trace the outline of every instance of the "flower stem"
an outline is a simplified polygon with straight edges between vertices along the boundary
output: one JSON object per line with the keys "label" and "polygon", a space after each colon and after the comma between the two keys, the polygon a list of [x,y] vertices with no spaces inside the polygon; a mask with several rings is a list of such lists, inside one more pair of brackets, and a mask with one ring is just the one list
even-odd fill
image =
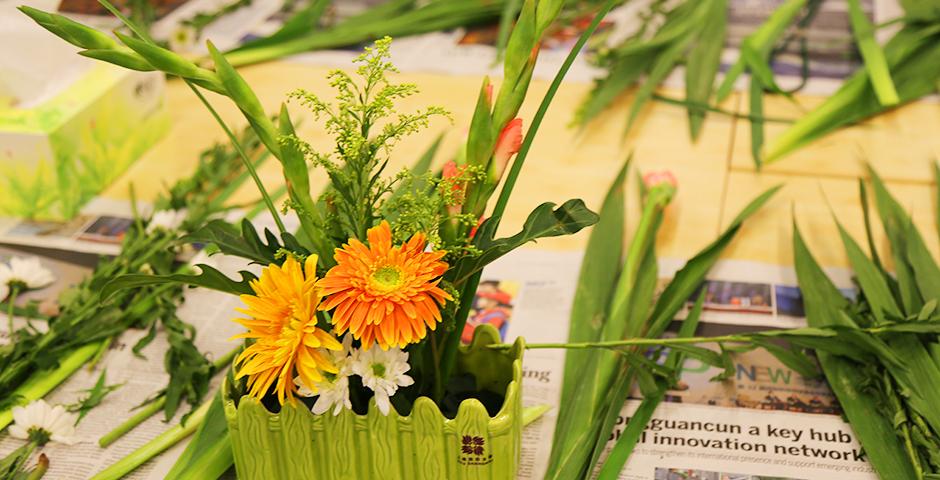
{"label": "flower stem", "polygon": [[[595,342],[553,343],[526,343],[525,349],[585,349],[602,348],[615,349],[623,347],[644,346],[662,346],[707,343],[748,342],[752,340],[754,336],[746,335],[726,335],[713,337],[688,337],[666,338],[633,338],[622,340]],[[499,350],[508,350],[514,345],[503,343],[487,345],[487,348]]]}
{"label": "flower stem", "polygon": [[199,408],[195,410],[184,425],[176,425],[163,433],[124,458],[92,477],[91,480],[116,480],[121,478],[193,433],[203,421],[212,403],[211,399],[202,404]]}
{"label": "flower stem", "polygon": [[271,214],[278,228],[280,233],[285,233],[286,229],[275,206],[254,167],[254,165],[242,148],[239,141],[221,118],[217,112],[199,90],[187,79],[183,79],[186,84],[194,93],[208,110],[224,131],[236,151],[242,159],[245,167],[253,180],[262,196],[264,203]]}
{"label": "flower stem", "polygon": [[584,31],[566,58],[542,100],[509,171],[504,185],[499,196],[490,219],[494,224],[490,232],[495,233],[507,205],[513,189],[538,130],[557,91],[560,87],[563,80],[578,54],[601,21],[618,1],[614,0],[608,0],[601,9],[597,12],[588,28]]}
{"label": "flower stem", "polygon": [[[145,406],[144,406],[133,416],[100,438],[98,442],[101,447],[105,448],[123,436],[143,422],[155,414],[162,410],[166,402],[166,395],[161,395]],[[213,362],[214,372],[221,371],[230,364],[241,348],[241,346],[229,352]]]}
{"label": "flower stem", "polygon": [[16,343],[15,335],[14,316],[15,304],[19,290],[19,286],[14,285],[11,290],[8,301],[8,310],[7,314],[8,320],[8,333],[11,343]]}
{"label": "flower stem", "polygon": [[[90,359],[91,359],[98,350],[102,342],[95,342],[76,349],[62,359],[58,368],[50,371],[37,371],[14,391],[11,398],[20,398],[14,404],[14,406],[22,405],[41,398],[70,376]],[[4,429],[12,420],[12,406],[0,412],[0,432]]]}

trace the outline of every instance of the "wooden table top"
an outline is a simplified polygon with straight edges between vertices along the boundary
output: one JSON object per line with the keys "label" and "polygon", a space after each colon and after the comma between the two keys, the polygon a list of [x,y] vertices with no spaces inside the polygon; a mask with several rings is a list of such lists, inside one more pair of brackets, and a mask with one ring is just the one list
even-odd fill
{"label": "wooden table top", "polygon": [[[940,157],[940,106],[933,100],[920,101],[824,138],[756,173],[751,161],[748,120],[710,114],[697,144],[690,142],[685,109],[660,102],[649,102],[633,130],[624,138],[622,134],[630,101],[626,96],[581,132],[569,127],[573,112],[590,87],[589,83],[567,82],[560,89],[530,153],[501,228],[507,234],[519,228],[528,213],[539,203],[579,197],[595,210],[616,173],[631,150],[641,171],[668,169],[675,173],[680,188],[658,238],[658,256],[687,258],[709,243],[746,203],[765,188],[783,183],[785,188],[747,223],[723,257],[786,265],[792,264],[791,236],[793,212],[813,252],[824,266],[847,266],[832,215],[836,215],[857,239],[864,235],[857,183],[867,160],[878,170],[899,200],[910,211],[935,255],[938,251],[932,163]],[[173,125],[164,139],[103,194],[108,198],[127,198],[129,182],[134,184],[139,199],[153,198],[165,185],[191,172],[200,151],[225,136],[182,81],[170,80],[166,92]],[[393,155],[393,167],[400,168],[411,164],[441,131],[447,133],[435,163],[447,162],[465,136],[482,79],[431,74],[400,74],[396,80],[417,83],[421,93],[401,103],[402,112],[430,105],[440,105],[453,112],[454,123],[438,119],[428,130],[401,143]],[[244,68],[242,72],[267,109],[274,113],[289,91],[301,87],[332,99],[325,75],[329,69],[283,61]],[[796,96],[797,105],[781,98],[767,98],[764,115],[791,118],[821,102],[821,97]],[[299,129],[301,136],[323,152],[332,150],[332,142],[308,115]],[[549,82],[535,80],[521,114],[526,128]],[[587,243],[586,231],[574,236],[538,242],[537,248],[580,249]],[[227,100],[208,93],[226,121],[239,128],[246,123]],[[259,173],[271,190],[282,183],[279,166],[271,161]],[[638,220],[636,178],[630,178],[628,223]],[[734,94],[721,107],[746,114],[746,103]],[[244,202],[259,198],[252,185],[245,185],[233,201]],[[315,190],[325,184],[326,175],[315,170],[310,176]],[[783,130],[784,125],[768,124],[765,135],[770,141]],[[303,107],[290,105],[295,118],[302,116]],[[877,245],[887,245],[884,236],[878,234]],[[665,90],[664,94],[679,97],[682,92]]]}

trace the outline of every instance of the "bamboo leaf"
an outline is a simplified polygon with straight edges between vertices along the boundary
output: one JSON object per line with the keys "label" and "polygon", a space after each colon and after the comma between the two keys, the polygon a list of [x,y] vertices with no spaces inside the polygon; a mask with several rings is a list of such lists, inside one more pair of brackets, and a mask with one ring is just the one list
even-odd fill
{"label": "bamboo leaf", "polygon": [[[788,0],[778,6],[763,24],[743,41],[760,54],[760,58],[766,58],[773,46],[803,8],[808,0]],[[716,96],[716,103],[721,103],[733,90],[735,81],[745,70],[747,64],[742,55],[728,71],[718,89]]]}
{"label": "bamboo leaf", "polygon": [[645,71],[645,67],[657,56],[659,50],[619,57],[611,67],[607,76],[597,80],[588,96],[577,109],[573,123],[583,127],[603,111],[622,93],[634,84]]}
{"label": "bamboo leaf", "polygon": [[907,242],[905,235],[910,220],[901,207],[888,191],[879,175],[869,165],[868,169],[871,179],[877,207],[886,235],[890,242],[902,308],[906,314],[914,314],[922,308],[923,302],[916,285],[915,273],[907,258]]}
{"label": "bamboo leaf", "polygon": [[679,270],[664,290],[656,304],[650,323],[651,336],[658,337],[699,286],[724,249],[730,242],[740,228],[743,222],[754,213],[782,187],[778,186],[766,191],[750,202],[737,216],[719,237],[685,264],[683,268]]}
{"label": "bamboo leaf", "polygon": [[750,121],[751,151],[754,164],[756,169],[760,170],[762,163],[762,149],[764,141],[763,100],[763,88],[759,79],[755,77],[751,77],[749,84],[749,112],[751,116]]}
{"label": "bamboo leaf", "polygon": [[[663,400],[666,392],[670,385],[660,379],[657,391],[645,397],[630,419],[601,468],[597,480],[612,480],[617,479],[643,433],[656,408]],[[679,338],[691,337],[697,328],[703,307],[704,301],[704,289],[698,297],[689,314],[683,322],[678,335]],[[674,348],[667,357],[665,364],[674,368],[676,372],[680,372],[684,361],[684,354],[689,352]],[[606,438],[603,445],[595,446],[596,450],[606,445]]]}
{"label": "bamboo leaf", "polygon": [[876,95],[882,106],[891,106],[896,104],[900,101],[888,68],[884,53],[874,36],[875,30],[863,11],[859,0],[848,0],[848,11],[850,21],[857,45],[862,56],[871,82]]}
{"label": "bamboo leaf", "polygon": [[[867,71],[863,69],[859,71],[843,84],[841,88],[820,105],[793,124],[770,145],[765,156],[767,162],[774,161],[839,128],[855,123],[887,110],[879,101],[872,87]],[[940,77],[940,62],[933,61],[940,56],[940,25],[907,25],[886,44],[884,48],[890,72],[902,104],[922,97],[935,91]]]}
{"label": "bamboo leaf", "polygon": [[841,239],[857,279],[865,296],[871,307],[872,311],[879,323],[884,323],[886,314],[896,317],[901,316],[901,312],[881,271],[865,254],[844,228],[841,223],[836,220]]}
{"label": "bamboo leaf", "polygon": [[651,98],[655,90],[659,85],[674,68],[681,58],[688,46],[694,38],[691,34],[687,34],[656,56],[648,75],[644,82],[635,94],[629,113],[624,133],[625,136],[630,130],[646,102]]}
{"label": "bamboo leaf", "polygon": [[[727,0],[712,0],[707,3],[706,19],[694,45],[688,53],[685,81],[686,87],[686,99],[692,103],[708,104],[711,96],[720,61],[721,54],[724,44],[727,21]],[[705,116],[705,111],[698,110],[690,107],[688,113],[690,133],[693,140],[698,139]]]}
{"label": "bamboo leaf", "polygon": [[166,475],[165,480],[214,479],[218,478],[233,465],[234,461],[227,424],[221,398],[221,390],[214,397],[205,418],[199,426],[186,448]]}
{"label": "bamboo leaf", "polygon": [[[831,388],[836,395],[855,433],[866,452],[873,467],[883,480],[902,480],[916,477],[904,447],[898,439],[892,421],[880,415],[872,415],[880,409],[878,401],[861,390],[868,380],[856,363],[825,352],[817,352],[818,358]],[[844,322],[839,314],[848,304],[818,265],[807,248],[798,228],[794,223],[794,258],[799,284],[803,295],[807,321],[811,327],[819,327]]]}
{"label": "bamboo leaf", "polygon": [[[632,155],[626,161],[608,191],[599,213],[599,220],[591,232],[580,271],[577,287],[572,303],[568,337],[568,342],[595,341],[599,339],[607,310],[622,260],[625,217],[625,197],[624,193],[626,173],[632,160]],[[566,354],[560,404],[562,408],[559,414],[561,418],[565,414],[576,384],[583,374],[588,357],[598,352],[570,350]],[[556,432],[555,438],[564,439],[564,432]],[[556,428],[564,424],[560,417]]]}

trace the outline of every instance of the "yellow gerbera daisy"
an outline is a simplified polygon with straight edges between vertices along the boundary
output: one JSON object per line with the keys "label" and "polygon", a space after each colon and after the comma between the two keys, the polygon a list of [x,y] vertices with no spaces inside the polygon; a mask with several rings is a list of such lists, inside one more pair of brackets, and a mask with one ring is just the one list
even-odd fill
{"label": "yellow gerbera daisy", "polygon": [[318,284],[326,298],[318,309],[333,310],[332,321],[337,334],[350,331],[356,339],[361,340],[363,348],[368,349],[375,340],[384,350],[393,346],[400,347],[422,340],[426,335],[428,327],[433,331],[441,320],[440,305],[453,298],[437,285],[449,266],[440,259],[446,254],[442,251],[425,252],[426,239],[423,234],[417,233],[405,244],[393,248],[390,225],[385,221],[367,231],[368,246],[354,238],[340,249],[336,249],[334,258],[337,263]]}
{"label": "yellow gerbera daisy", "polygon": [[241,299],[248,307],[236,309],[250,318],[234,319],[249,330],[233,338],[247,338],[257,340],[243,351],[236,360],[237,371],[236,378],[248,377],[249,394],[258,398],[264,397],[273,384],[280,404],[292,399],[296,389],[294,378],[298,375],[306,386],[313,386],[324,379],[322,372],[337,373],[336,369],[323,349],[342,350],[342,345],[331,334],[317,327],[316,311],[322,297],[317,284],[316,271],[317,255],[310,255],[303,266],[291,256],[280,266],[273,264],[263,269],[260,279],[250,282],[255,295],[241,295]]}

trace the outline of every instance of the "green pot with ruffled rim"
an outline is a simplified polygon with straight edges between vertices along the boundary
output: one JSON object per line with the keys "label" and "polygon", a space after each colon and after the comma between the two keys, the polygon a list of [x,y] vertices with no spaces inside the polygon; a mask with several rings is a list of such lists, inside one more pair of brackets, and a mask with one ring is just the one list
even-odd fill
{"label": "green pot with ruffled rim", "polygon": [[373,399],[365,416],[345,409],[336,417],[330,412],[316,416],[300,402],[284,406],[280,413],[271,413],[255,398],[243,395],[237,403],[232,399],[230,383],[224,385],[225,411],[239,480],[268,480],[309,479],[324,480],[401,479],[456,480],[460,479],[507,480],[515,478],[519,458],[523,423],[521,395],[524,342],[520,337],[509,350],[488,349],[486,345],[501,342],[497,330],[488,324],[476,328],[471,345],[460,347],[456,363],[457,374],[470,373],[476,377],[478,388],[504,395],[504,401],[498,413],[491,417],[482,403],[475,399],[461,401],[455,419],[446,419],[431,399],[422,396],[416,400],[409,416],[400,416],[393,408],[387,417],[379,412]]}

